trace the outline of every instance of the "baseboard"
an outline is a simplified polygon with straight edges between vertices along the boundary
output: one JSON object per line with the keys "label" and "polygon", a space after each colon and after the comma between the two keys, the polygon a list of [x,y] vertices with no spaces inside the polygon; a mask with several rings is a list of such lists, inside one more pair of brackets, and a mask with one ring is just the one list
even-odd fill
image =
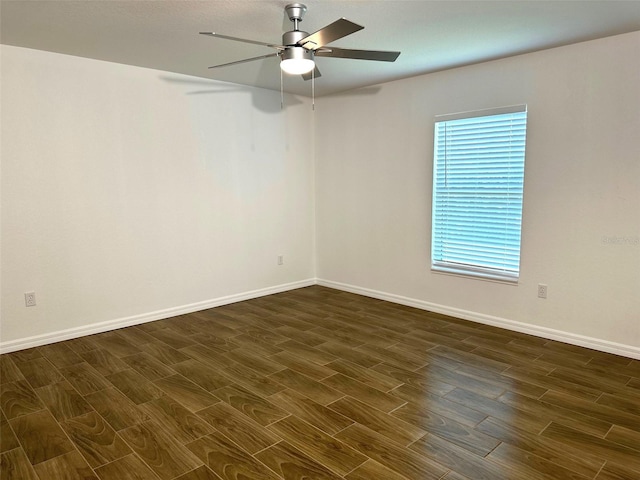
{"label": "baseboard", "polygon": [[622,344],[539,326],[524,323],[502,318],[452,307],[437,304],[389,293],[322,279],[317,279],[317,284],[323,286],[391,302],[475,322],[498,327],[579,346],[636,359],[640,359],[640,347]]}
{"label": "baseboard", "polygon": [[20,339],[7,342],[0,342],[0,354],[39,346],[89,335],[117,329],[163,319],[229,304],[304,287],[316,284],[315,278],[231,295],[171,308],[146,313],[83,326]]}

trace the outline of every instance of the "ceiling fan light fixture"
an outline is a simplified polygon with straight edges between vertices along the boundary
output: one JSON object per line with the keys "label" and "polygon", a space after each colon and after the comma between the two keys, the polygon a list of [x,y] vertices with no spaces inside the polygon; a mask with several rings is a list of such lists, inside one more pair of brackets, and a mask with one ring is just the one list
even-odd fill
{"label": "ceiling fan light fixture", "polygon": [[281,56],[281,61],[280,66],[283,72],[290,74],[303,74],[311,72],[315,67],[315,63],[313,59],[313,52],[307,50],[302,47],[294,47],[289,47],[282,51]]}

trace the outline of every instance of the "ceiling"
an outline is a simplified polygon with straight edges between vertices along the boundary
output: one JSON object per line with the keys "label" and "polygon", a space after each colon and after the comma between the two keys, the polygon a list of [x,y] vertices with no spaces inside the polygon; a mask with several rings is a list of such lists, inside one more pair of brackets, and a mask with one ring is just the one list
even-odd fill
{"label": "ceiling", "polygon": [[[365,26],[363,30],[332,43],[335,47],[381,50],[398,50],[403,52],[395,63],[329,58],[316,59],[323,76],[315,81],[315,95],[319,96],[469,64],[632,31],[640,30],[640,1],[544,1],[493,1],[303,0],[309,8],[299,28],[311,33],[342,17]],[[200,35],[202,30],[266,42],[280,43],[282,33],[293,28],[283,10],[288,0],[152,0],[86,0],[68,1],[2,0],[0,7],[0,42],[5,44],[109,61],[276,90],[280,90],[280,76],[277,57],[213,70],[208,66],[271,53],[270,48]],[[284,76],[284,91],[307,96],[311,95],[311,85],[300,78]]]}

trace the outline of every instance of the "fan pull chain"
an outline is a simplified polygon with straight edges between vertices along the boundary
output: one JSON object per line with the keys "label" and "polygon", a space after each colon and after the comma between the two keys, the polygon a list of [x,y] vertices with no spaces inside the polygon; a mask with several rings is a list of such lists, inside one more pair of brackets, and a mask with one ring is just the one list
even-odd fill
{"label": "fan pull chain", "polygon": [[315,111],[315,66],[314,69],[312,71],[312,110]]}
{"label": "fan pull chain", "polygon": [[281,110],[283,110],[284,106],[284,102],[283,83],[283,73],[281,69],[280,70],[280,78],[281,96]]}

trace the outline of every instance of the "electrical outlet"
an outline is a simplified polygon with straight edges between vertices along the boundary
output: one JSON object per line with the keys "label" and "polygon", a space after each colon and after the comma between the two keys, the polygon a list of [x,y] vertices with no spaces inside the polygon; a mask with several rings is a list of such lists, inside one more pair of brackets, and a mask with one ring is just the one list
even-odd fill
{"label": "electrical outlet", "polygon": [[548,288],[546,284],[538,284],[538,297],[541,298],[546,299],[547,297],[547,288]]}
{"label": "electrical outlet", "polygon": [[36,299],[35,292],[25,292],[24,296],[25,298],[25,306],[27,307],[31,307],[36,306]]}
{"label": "electrical outlet", "polygon": [[277,264],[279,265],[283,265],[284,263],[284,256],[282,255],[278,255],[277,260]]}

